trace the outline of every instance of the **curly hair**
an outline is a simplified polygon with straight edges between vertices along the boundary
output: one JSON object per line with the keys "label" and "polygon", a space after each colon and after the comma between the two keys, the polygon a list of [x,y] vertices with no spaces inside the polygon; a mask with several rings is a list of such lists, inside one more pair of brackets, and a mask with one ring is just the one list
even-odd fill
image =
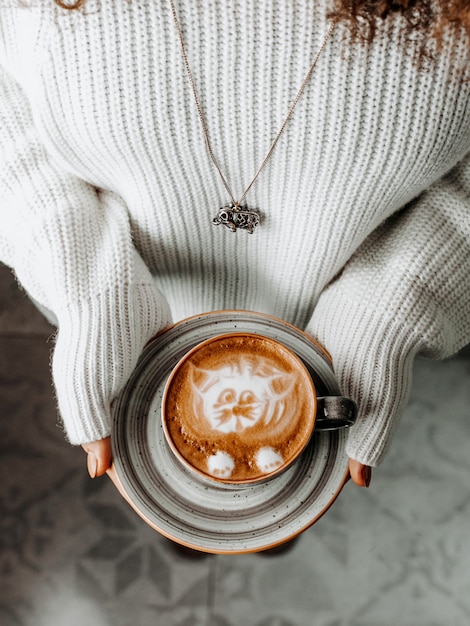
{"label": "curly hair", "polygon": [[439,45],[442,41],[447,30],[451,29],[463,31],[470,40],[470,0],[335,0],[335,7],[329,16],[348,23],[353,39],[372,41],[375,35],[379,22],[390,17],[401,15],[404,19],[406,32],[419,34],[423,40],[433,38]]}
{"label": "curly hair", "polygon": [[[432,38],[439,46],[448,28],[465,32],[470,43],[470,0],[334,0],[334,6],[328,17],[347,23],[353,39],[368,42],[373,40],[379,23],[389,17],[401,15],[405,20],[407,33],[418,33],[424,42]],[[62,0],[53,0],[62,9],[73,10],[78,9],[85,5],[87,0],[77,0],[69,2]]]}

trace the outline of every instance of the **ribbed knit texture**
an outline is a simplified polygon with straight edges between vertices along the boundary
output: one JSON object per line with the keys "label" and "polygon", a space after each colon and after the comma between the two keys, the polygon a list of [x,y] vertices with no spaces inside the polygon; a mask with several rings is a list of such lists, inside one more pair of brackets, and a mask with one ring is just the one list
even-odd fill
{"label": "ribbed knit texture", "polygon": [[[110,428],[109,405],[128,378],[146,341],[172,319],[215,309],[234,308],[268,312],[315,334],[330,351],[342,390],[360,404],[359,423],[351,431],[348,454],[368,464],[380,463],[409,392],[413,359],[418,354],[443,358],[470,341],[470,210],[469,206],[470,84],[459,79],[466,56],[465,41],[447,41],[438,61],[420,70],[413,62],[413,44],[404,40],[399,21],[386,22],[371,47],[346,45],[343,25],[337,26],[279,143],[246,201],[262,213],[262,223],[253,235],[210,225],[218,208],[230,200],[207,153],[167,1],[88,0],[84,11],[66,12],[46,2],[30,8],[3,8],[0,12],[0,216],[0,259],[11,266],[30,295],[56,315],[59,327],[52,369],[61,413],[70,442],[80,443],[108,435]],[[215,152],[236,196],[243,192],[266,153],[328,28],[326,2],[305,0],[231,1],[196,2],[180,0],[176,4],[193,73]]]}

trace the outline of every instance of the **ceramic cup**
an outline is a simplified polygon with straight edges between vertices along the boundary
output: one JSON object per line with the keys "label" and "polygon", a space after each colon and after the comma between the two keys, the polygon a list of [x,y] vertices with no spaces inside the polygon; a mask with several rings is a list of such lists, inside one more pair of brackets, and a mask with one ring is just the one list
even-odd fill
{"label": "ceramic cup", "polygon": [[207,479],[223,483],[248,484],[265,481],[286,470],[304,450],[312,435],[317,418],[320,429],[332,429],[349,425],[354,419],[354,408],[348,399],[337,397],[318,401],[314,382],[302,360],[290,349],[275,339],[251,333],[230,333],[213,337],[195,346],[175,366],[166,383],[162,403],[162,422],[166,440],[174,454],[186,467]]}

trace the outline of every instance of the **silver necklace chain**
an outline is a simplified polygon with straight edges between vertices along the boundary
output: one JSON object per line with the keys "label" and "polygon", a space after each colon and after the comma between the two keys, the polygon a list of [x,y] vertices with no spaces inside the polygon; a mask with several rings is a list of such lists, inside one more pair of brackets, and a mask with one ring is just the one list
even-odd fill
{"label": "silver necklace chain", "polygon": [[259,222],[259,213],[241,205],[271,156],[279,139],[292,115],[295,108],[302,95],[320,57],[337,23],[332,22],[307,72],[280,128],[261,163],[248,186],[237,201],[214,153],[210,140],[206,121],[200,103],[188,58],[182,32],[173,0],[169,0],[175,27],[180,45],[182,57],[193,95],[205,142],[209,155],[218,172],[226,190],[231,198],[231,204],[220,209],[217,215],[213,220],[213,225],[224,224],[234,232],[238,229],[248,230],[251,234]]}

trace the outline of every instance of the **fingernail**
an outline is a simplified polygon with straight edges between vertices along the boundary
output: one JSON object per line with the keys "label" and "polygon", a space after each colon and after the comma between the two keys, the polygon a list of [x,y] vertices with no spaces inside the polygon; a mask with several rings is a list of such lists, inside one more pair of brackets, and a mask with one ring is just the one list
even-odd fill
{"label": "fingernail", "polygon": [[368,488],[371,482],[371,476],[372,472],[371,467],[367,466],[366,466],[363,471],[363,478],[365,482],[365,487]]}
{"label": "fingernail", "polygon": [[94,454],[92,452],[88,452],[87,459],[87,466],[88,472],[90,476],[92,479],[96,477],[98,468],[98,461]]}

